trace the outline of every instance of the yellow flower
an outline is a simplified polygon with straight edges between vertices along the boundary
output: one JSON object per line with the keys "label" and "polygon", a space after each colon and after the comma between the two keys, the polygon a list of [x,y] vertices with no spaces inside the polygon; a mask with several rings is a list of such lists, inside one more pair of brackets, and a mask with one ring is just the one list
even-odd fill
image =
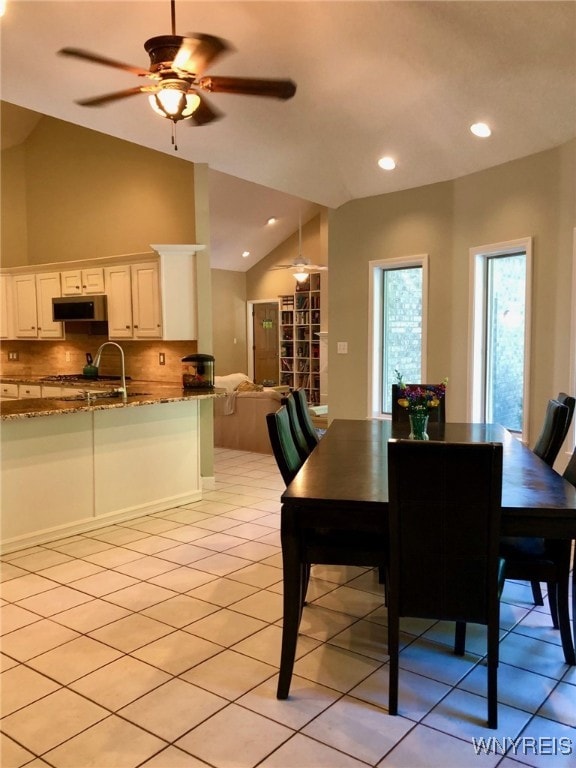
{"label": "yellow flower", "polygon": [[407,399],[403,398],[398,400],[398,404],[402,407],[406,408],[409,406],[409,402]]}

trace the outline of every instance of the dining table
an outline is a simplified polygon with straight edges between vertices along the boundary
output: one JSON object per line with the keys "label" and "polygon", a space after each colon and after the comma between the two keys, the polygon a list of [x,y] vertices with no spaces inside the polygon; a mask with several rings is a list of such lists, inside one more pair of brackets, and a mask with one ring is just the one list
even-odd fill
{"label": "dining table", "polygon": [[[328,519],[349,520],[351,515],[362,520],[362,529],[374,530],[375,535],[387,530],[388,484],[388,444],[391,439],[409,439],[410,424],[386,419],[349,420],[336,418],[331,424],[282,495],[282,518],[288,521],[294,516],[305,515],[307,509],[324,510]],[[501,527],[501,536],[524,536],[575,540],[576,536],[576,488],[536,455],[518,437],[499,424],[483,423],[428,423],[427,432],[430,440],[461,443],[496,442],[503,444],[503,461]],[[576,642],[576,573],[572,567],[572,620],[575,646]],[[568,663],[576,664],[572,648],[571,659]]]}

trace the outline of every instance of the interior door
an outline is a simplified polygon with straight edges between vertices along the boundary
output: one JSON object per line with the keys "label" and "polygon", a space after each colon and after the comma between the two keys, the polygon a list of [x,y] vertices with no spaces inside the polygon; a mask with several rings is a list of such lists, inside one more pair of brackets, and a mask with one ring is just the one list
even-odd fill
{"label": "interior door", "polygon": [[254,303],[253,312],[254,368],[254,382],[269,386],[278,385],[279,373],[278,351],[279,347],[278,324],[278,302]]}

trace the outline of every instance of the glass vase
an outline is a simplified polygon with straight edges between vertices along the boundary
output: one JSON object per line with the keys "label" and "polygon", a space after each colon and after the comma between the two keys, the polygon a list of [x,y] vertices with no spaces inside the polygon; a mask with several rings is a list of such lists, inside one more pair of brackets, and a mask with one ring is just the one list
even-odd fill
{"label": "glass vase", "polygon": [[415,440],[428,440],[427,428],[429,416],[426,412],[415,412],[409,414],[410,428],[410,433],[409,438]]}

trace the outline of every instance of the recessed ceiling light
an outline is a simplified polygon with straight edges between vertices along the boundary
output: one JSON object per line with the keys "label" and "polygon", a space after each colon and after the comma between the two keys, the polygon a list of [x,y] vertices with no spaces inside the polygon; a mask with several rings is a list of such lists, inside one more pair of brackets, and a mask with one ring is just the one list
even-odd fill
{"label": "recessed ceiling light", "polygon": [[478,137],[485,138],[491,136],[491,130],[489,126],[485,123],[479,122],[481,123],[476,123],[470,126],[471,132]]}
{"label": "recessed ceiling light", "polygon": [[244,258],[248,258],[246,257],[250,256],[250,252],[249,251],[245,251],[242,253],[242,257]]}
{"label": "recessed ceiling light", "polygon": [[270,217],[267,221],[267,225],[272,225],[276,223],[277,222],[277,218],[275,217]]}
{"label": "recessed ceiling light", "polygon": [[379,159],[378,164],[382,169],[387,170],[391,170],[395,169],[396,165],[395,161],[392,157],[386,156]]}

